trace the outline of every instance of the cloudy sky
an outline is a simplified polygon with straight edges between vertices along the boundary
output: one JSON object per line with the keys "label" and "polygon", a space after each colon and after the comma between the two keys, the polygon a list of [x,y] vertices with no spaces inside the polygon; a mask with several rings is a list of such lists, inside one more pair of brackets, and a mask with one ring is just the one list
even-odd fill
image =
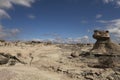
{"label": "cloudy sky", "polygon": [[113,38],[114,39],[118,41],[120,41],[120,0],[0,0],[0,39],[10,39],[15,40],[13,39],[28,40],[33,40],[31,39],[41,40],[45,39],[48,40],[52,40],[56,39],[57,40],[66,39],[70,41],[79,41],[82,39],[88,39],[92,41],[92,37],[93,31],[94,29],[98,29],[102,30],[105,29],[110,31]]}

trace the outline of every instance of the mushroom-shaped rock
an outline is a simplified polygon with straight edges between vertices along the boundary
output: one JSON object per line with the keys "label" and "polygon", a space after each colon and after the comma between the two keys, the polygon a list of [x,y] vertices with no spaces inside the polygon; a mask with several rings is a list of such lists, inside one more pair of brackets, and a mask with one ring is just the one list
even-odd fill
{"label": "mushroom-shaped rock", "polygon": [[95,30],[93,36],[93,38],[97,40],[92,49],[91,52],[99,53],[104,54],[119,54],[120,52],[120,46],[117,44],[112,42],[110,36],[109,31],[105,30],[107,31],[102,30],[104,31],[99,30]]}

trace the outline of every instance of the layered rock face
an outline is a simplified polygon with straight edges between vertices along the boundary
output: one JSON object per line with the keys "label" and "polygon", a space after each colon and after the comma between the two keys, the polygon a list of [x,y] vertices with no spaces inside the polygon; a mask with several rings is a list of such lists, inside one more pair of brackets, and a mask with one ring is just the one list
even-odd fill
{"label": "layered rock face", "polygon": [[93,38],[97,40],[93,47],[91,51],[92,52],[103,54],[119,54],[120,52],[120,46],[117,44],[111,41],[111,40],[110,36],[109,31],[103,31],[95,30],[93,36]]}

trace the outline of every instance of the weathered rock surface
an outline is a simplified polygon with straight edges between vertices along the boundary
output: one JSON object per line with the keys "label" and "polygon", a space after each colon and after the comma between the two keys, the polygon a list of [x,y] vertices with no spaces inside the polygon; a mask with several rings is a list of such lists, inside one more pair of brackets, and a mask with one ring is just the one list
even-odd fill
{"label": "weathered rock surface", "polygon": [[103,54],[111,54],[109,55],[113,54],[120,55],[120,46],[117,44],[112,42],[110,36],[109,31],[103,31],[95,30],[93,36],[93,38],[97,40],[95,44],[94,45],[93,50],[92,48],[91,52]]}

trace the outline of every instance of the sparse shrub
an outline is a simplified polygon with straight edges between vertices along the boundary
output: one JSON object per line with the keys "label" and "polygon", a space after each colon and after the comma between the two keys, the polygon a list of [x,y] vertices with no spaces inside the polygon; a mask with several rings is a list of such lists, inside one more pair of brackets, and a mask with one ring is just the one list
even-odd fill
{"label": "sparse shrub", "polygon": [[72,52],[71,55],[73,57],[78,57],[79,55],[80,54],[76,52]]}
{"label": "sparse shrub", "polygon": [[0,42],[5,42],[5,40],[0,40]]}
{"label": "sparse shrub", "polygon": [[53,43],[50,41],[48,41],[44,44],[47,45],[51,45]]}
{"label": "sparse shrub", "polygon": [[22,57],[22,54],[21,53],[17,53],[17,57]]}
{"label": "sparse shrub", "polygon": [[30,63],[30,67],[32,63],[34,57],[33,57],[32,53],[29,53],[29,57],[31,58]]}

